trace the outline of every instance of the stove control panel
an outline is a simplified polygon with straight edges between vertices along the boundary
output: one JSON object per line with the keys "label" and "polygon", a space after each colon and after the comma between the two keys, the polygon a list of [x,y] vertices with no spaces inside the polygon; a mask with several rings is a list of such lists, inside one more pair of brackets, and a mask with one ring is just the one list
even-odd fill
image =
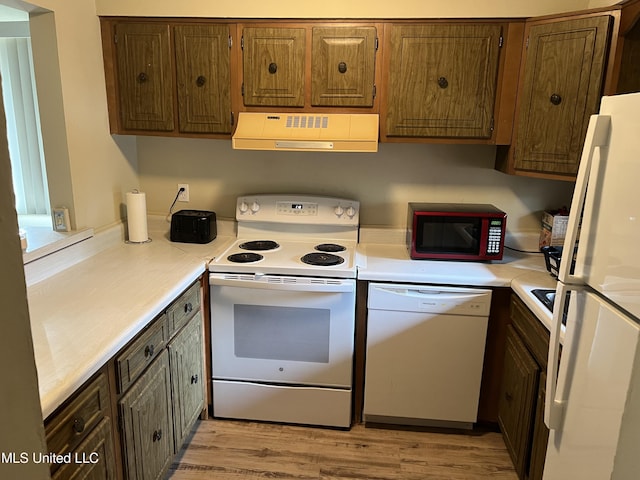
{"label": "stove control panel", "polygon": [[347,225],[357,226],[359,222],[359,202],[353,200],[329,197],[302,195],[251,195],[237,198],[236,218],[239,222],[250,221],[304,224]]}
{"label": "stove control panel", "polygon": [[276,202],[276,211],[278,215],[285,215],[308,216],[317,216],[318,212],[318,203],[300,202],[292,202],[284,201],[282,202]]}

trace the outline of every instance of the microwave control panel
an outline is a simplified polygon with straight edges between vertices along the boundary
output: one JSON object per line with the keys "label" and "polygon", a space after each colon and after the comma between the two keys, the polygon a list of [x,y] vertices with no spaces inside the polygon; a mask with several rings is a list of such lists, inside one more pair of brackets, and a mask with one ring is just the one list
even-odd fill
{"label": "microwave control panel", "polygon": [[492,255],[499,254],[501,250],[503,230],[503,223],[502,219],[491,219],[488,231],[487,248],[487,254]]}

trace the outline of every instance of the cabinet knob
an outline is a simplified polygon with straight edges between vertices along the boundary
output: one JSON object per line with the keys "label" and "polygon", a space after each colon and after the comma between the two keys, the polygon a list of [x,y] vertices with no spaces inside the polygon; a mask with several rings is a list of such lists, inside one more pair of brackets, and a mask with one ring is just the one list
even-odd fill
{"label": "cabinet knob", "polygon": [[191,384],[197,384],[198,380],[199,379],[197,374],[193,375],[192,374],[191,380]]}
{"label": "cabinet knob", "polygon": [[153,442],[159,441],[162,437],[162,431],[161,429],[153,431],[153,435],[152,438]]}
{"label": "cabinet knob", "polygon": [[192,312],[193,308],[193,305],[189,302],[184,305],[184,311],[185,313],[189,313]]}
{"label": "cabinet knob", "polygon": [[82,417],[78,417],[74,419],[72,426],[72,428],[74,432],[79,434],[83,432],[85,428],[85,422],[83,418]]}
{"label": "cabinet knob", "polygon": [[512,394],[508,392],[505,392],[505,399],[510,402],[513,398]]}
{"label": "cabinet knob", "polygon": [[338,71],[342,74],[346,73],[347,69],[347,64],[344,62],[340,62],[338,65]]}
{"label": "cabinet knob", "polygon": [[201,87],[205,85],[206,81],[206,77],[202,76],[198,76],[196,80],[196,85],[199,87]]}
{"label": "cabinet knob", "polygon": [[152,343],[151,345],[147,345],[145,348],[145,357],[152,357],[154,353],[154,346]]}
{"label": "cabinet knob", "polygon": [[440,77],[437,82],[439,87],[443,89],[447,88],[448,86],[448,80],[445,78],[447,77]]}
{"label": "cabinet knob", "polygon": [[551,103],[556,106],[560,104],[562,100],[562,97],[559,95],[554,93],[554,94],[551,95],[550,100]]}
{"label": "cabinet knob", "polygon": [[137,80],[139,83],[143,83],[147,81],[148,80],[148,76],[143,72],[142,72],[137,76]]}
{"label": "cabinet knob", "polygon": [[275,74],[277,71],[277,64],[272,62],[272,63],[269,64],[268,69],[269,73],[271,74]]}

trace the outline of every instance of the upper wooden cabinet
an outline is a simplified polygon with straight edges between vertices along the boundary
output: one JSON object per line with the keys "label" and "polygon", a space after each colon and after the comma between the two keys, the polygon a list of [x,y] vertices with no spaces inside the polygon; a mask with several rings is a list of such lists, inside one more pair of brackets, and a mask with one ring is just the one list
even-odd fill
{"label": "upper wooden cabinet", "polygon": [[312,29],[311,102],[312,106],[339,106],[372,107],[375,93],[375,63],[377,39],[377,32],[375,27],[316,27]]}
{"label": "upper wooden cabinet", "polygon": [[230,61],[229,27],[225,25],[179,25],[174,27],[174,34],[178,100],[179,130],[183,132],[204,133],[227,133],[231,131]]}
{"label": "upper wooden cabinet", "polygon": [[243,97],[245,106],[281,106],[304,107],[305,71],[305,47],[306,33],[304,28],[270,28],[248,27],[243,29],[242,38],[243,62]]}
{"label": "upper wooden cabinet", "polygon": [[636,0],[624,2],[620,12],[620,21],[619,34],[613,43],[612,49],[614,54],[612,57],[612,79],[605,93],[608,94],[619,94],[636,92],[640,91],[640,1]]}
{"label": "upper wooden cabinet", "polygon": [[590,115],[598,111],[603,88],[603,82],[607,58],[607,49],[613,17],[607,14],[583,15],[576,18],[552,19],[528,22],[525,31],[525,43],[516,110],[516,119],[511,147],[499,152],[499,168],[509,173],[573,180],[576,176]]}
{"label": "upper wooden cabinet", "polygon": [[274,23],[267,24],[246,24],[238,26],[241,33],[241,60],[237,63],[242,65],[240,93],[242,108],[246,110],[262,110],[278,108],[312,111],[329,110],[336,107],[344,109],[365,108],[369,114],[375,106],[377,34],[377,27],[373,25],[330,24],[305,22],[293,24]]}
{"label": "upper wooden cabinet", "polygon": [[111,132],[123,134],[159,134],[163,135],[198,134],[230,134],[232,127],[231,95],[230,28],[227,24],[176,24],[163,21],[130,21],[102,18],[103,45]]}
{"label": "upper wooden cabinet", "polygon": [[136,23],[115,24],[117,80],[119,92],[118,105],[120,113],[120,121],[123,129],[169,131],[174,130],[173,97],[174,91],[170,42],[170,30],[168,25]]}
{"label": "upper wooden cabinet", "polygon": [[488,138],[492,135],[500,47],[502,43],[502,26],[498,24],[428,24],[424,25],[406,24],[391,24],[385,32],[385,58],[384,123],[386,136],[409,137],[451,137]]}

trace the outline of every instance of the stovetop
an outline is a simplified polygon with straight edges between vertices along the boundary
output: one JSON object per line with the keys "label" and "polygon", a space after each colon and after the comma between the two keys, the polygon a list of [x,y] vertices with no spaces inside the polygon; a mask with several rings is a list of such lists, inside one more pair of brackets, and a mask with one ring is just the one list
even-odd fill
{"label": "stovetop", "polygon": [[239,197],[236,204],[237,240],[209,265],[209,271],[220,273],[240,273],[264,275],[288,275],[348,278],[356,278],[356,252],[359,224],[359,202],[347,199],[299,194],[262,194]]}
{"label": "stovetop", "polygon": [[[268,250],[247,248],[240,248],[243,244],[253,241],[264,242],[268,240],[261,239],[238,239],[209,265],[209,272],[262,274],[313,276],[343,278],[356,278],[356,263],[355,259],[356,243],[348,241],[313,240],[293,241],[288,239],[272,240],[278,244],[277,248]],[[345,249],[338,250],[334,245],[339,245]],[[320,262],[319,266],[305,261],[315,263]]]}

